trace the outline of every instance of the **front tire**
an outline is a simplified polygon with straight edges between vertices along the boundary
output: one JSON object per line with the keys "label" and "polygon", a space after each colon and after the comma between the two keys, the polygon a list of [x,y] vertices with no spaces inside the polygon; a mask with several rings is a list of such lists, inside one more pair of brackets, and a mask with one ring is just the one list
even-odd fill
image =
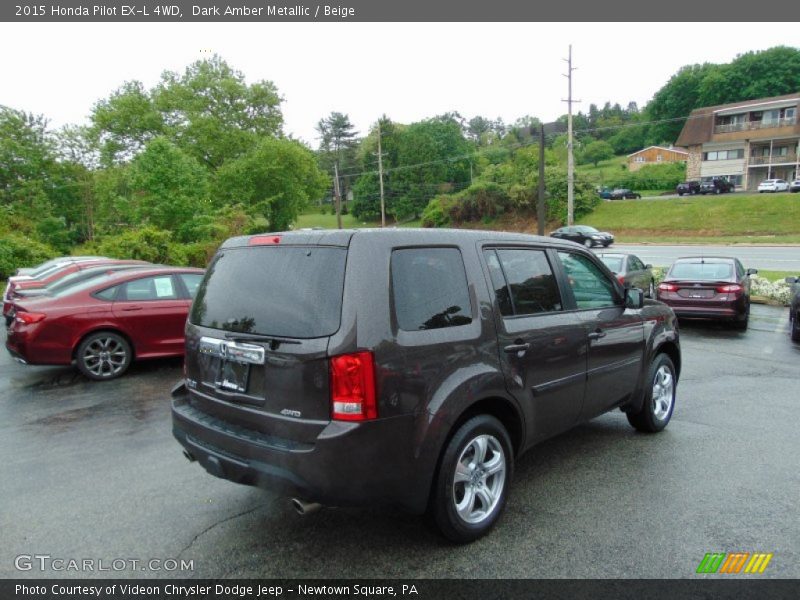
{"label": "front tire", "polygon": [[75,355],[76,365],[79,371],[91,380],[109,380],[120,376],[125,373],[130,365],[132,358],[132,349],[127,340],[118,334],[111,332],[105,331],[92,334],[85,338],[79,345]]}
{"label": "front tire", "polygon": [[791,336],[792,342],[800,342],[800,316],[796,315],[792,321]]}
{"label": "front tire", "polygon": [[513,451],[508,433],[500,421],[489,415],[479,415],[470,419],[459,428],[448,444],[441,459],[431,498],[430,512],[434,522],[445,537],[454,542],[461,543],[471,542],[485,535],[494,525],[504,510],[513,473]]}
{"label": "front tire", "polygon": [[642,406],[638,413],[627,413],[627,419],[634,428],[641,432],[654,433],[663,430],[669,422],[674,411],[677,380],[675,368],[670,358],[665,353],[659,353],[649,367]]}

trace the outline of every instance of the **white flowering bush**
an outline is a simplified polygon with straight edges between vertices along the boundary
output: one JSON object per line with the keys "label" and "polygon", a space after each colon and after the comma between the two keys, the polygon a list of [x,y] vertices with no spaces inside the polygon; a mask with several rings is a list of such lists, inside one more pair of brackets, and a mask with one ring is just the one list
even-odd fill
{"label": "white flowering bush", "polygon": [[751,295],[764,297],[784,305],[789,304],[792,296],[790,284],[783,281],[770,282],[768,279],[756,275],[750,276],[751,282]]}

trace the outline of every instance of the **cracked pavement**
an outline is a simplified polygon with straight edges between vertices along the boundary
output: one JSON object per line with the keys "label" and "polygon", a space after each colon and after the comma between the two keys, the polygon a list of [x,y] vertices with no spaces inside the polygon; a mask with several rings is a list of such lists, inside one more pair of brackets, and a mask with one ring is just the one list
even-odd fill
{"label": "cracked pavement", "polygon": [[[180,377],[180,360],[137,364],[120,380],[95,384],[65,368],[27,367],[14,363],[4,351],[0,357],[0,531],[4,542],[0,551],[0,577],[408,577],[649,577],[691,577],[706,552],[761,551],[775,554],[763,577],[800,577],[800,520],[796,519],[800,489],[797,385],[800,347],[789,340],[787,309],[754,305],[750,329],[743,334],[717,324],[682,323],[683,369],[673,421],[662,435],[635,434],[621,413],[611,413],[540,445],[519,460],[506,514],[489,536],[466,548],[448,545],[419,518],[387,509],[326,509],[305,517],[297,516],[282,497],[214,478],[186,460],[171,435],[169,389]],[[63,558],[123,559],[180,558],[194,561],[194,570],[103,573],[16,571],[13,560],[20,554],[43,554]]]}

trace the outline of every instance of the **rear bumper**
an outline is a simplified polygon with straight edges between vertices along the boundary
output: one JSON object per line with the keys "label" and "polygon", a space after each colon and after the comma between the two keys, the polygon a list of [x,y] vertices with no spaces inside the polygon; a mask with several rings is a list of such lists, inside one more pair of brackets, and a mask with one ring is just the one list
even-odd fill
{"label": "rear bumper", "polygon": [[713,319],[730,320],[740,318],[744,315],[734,307],[721,307],[717,308],[711,307],[680,307],[670,306],[678,318],[692,318]]}
{"label": "rear bumper", "polygon": [[186,389],[181,383],[173,391],[172,412],[173,434],[189,455],[212,475],[238,483],[260,487],[282,495],[333,506],[363,506],[375,504],[395,506],[416,513],[425,512],[434,465],[425,465],[413,455],[412,447],[414,420],[412,415],[361,423],[329,422],[312,445],[278,438],[222,421],[193,407]]}

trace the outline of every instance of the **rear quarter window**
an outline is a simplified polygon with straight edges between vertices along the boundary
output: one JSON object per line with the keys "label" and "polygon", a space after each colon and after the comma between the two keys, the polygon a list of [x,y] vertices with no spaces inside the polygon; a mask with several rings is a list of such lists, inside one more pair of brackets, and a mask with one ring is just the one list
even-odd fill
{"label": "rear quarter window", "polygon": [[465,325],[472,322],[472,312],[464,263],[460,251],[455,248],[414,248],[393,250],[391,260],[391,282],[395,317],[399,328],[408,331],[428,330]]}

